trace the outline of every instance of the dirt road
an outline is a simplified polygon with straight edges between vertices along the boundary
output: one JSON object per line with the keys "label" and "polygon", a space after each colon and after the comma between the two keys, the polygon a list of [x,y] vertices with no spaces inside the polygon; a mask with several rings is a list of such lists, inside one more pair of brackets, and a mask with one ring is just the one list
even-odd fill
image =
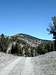
{"label": "dirt road", "polygon": [[31,57],[20,57],[15,60],[11,62],[13,63],[11,63],[6,66],[0,71],[0,75],[34,75],[33,62],[32,64]]}
{"label": "dirt road", "polygon": [[2,53],[1,55],[0,53],[0,75],[56,75],[56,51],[52,52],[51,52],[44,55],[42,55],[35,57],[19,57],[10,55],[6,54],[8,55]]}

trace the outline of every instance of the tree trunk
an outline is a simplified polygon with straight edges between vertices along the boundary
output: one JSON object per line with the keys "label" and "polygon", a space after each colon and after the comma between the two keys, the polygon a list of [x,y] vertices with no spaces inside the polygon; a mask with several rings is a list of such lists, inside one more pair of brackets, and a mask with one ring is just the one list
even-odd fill
{"label": "tree trunk", "polygon": [[56,40],[54,40],[54,49],[56,52]]}

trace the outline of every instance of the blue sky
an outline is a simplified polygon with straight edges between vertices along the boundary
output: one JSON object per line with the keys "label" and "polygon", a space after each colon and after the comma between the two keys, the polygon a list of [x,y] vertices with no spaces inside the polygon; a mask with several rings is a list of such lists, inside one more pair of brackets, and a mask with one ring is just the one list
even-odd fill
{"label": "blue sky", "polygon": [[48,34],[47,30],[46,30],[49,25],[49,24],[51,21],[51,17],[56,15],[56,0],[0,0],[0,34],[3,33],[7,35],[12,35],[18,33],[24,33],[29,34],[35,36],[39,38],[46,39],[52,39],[52,35]]}

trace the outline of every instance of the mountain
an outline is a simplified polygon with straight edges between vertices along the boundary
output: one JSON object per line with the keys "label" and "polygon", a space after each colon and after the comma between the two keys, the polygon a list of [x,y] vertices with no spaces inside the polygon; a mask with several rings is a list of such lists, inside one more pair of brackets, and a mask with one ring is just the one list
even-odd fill
{"label": "mountain", "polygon": [[24,42],[28,44],[33,47],[35,47],[39,45],[40,44],[45,43],[49,43],[53,41],[51,40],[45,40],[37,38],[33,36],[26,34],[21,33],[14,35],[10,36],[7,36],[3,34],[0,35],[0,39],[2,37],[8,38],[6,37],[9,37],[9,39],[17,40],[16,39],[18,40],[16,41],[20,40],[20,42]]}
{"label": "mountain", "polygon": [[31,45],[35,47],[42,43],[48,43],[52,41],[53,40],[45,40],[37,38],[33,36],[26,34],[21,33],[17,34],[10,37],[16,37],[21,40],[22,40]]}
{"label": "mountain", "polygon": [[44,54],[53,50],[53,43],[50,43],[53,41],[47,40],[43,40],[30,35],[25,34],[21,33],[19,34],[18,34],[11,36],[4,36],[4,34],[1,34],[0,37],[0,51],[13,54],[17,55],[21,56],[19,55],[24,56],[35,56],[39,54]]}
{"label": "mountain", "polygon": [[17,34],[12,36],[17,36],[18,37],[30,39],[35,40],[47,41],[52,41],[50,40],[45,40],[32,36],[27,34],[21,33]]}

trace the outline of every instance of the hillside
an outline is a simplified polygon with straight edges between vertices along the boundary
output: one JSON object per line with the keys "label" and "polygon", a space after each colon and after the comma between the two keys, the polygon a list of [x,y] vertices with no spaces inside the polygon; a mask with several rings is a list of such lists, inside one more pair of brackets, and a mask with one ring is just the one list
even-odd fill
{"label": "hillside", "polygon": [[27,34],[20,33],[12,36],[9,37],[18,37],[18,39],[26,41],[28,44],[35,44],[33,45],[38,46],[39,42],[40,44],[43,43],[48,43],[52,41],[53,40],[45,40],[38,38],[35,37]]}
{"label": "hillside", "polygon": [[53,51],[53,42],[49,40],[44,40],[34,37],[33,36],[21,33],[19,34],[18,34],[11,36],[6,36],[3,34],[0,35],[0,51],[8,53],[13,54],[20,56],[36,56],[40,54],[44,54],[48,52]]}
{"label": "hillside", "polygon": [[45,40],[32,36],[27,34],[21,33],[17,34],[12,36],[22,37],[20,38],[25,38],[33,40],[37,40],[46,41],[46,42],[51,40]]}

